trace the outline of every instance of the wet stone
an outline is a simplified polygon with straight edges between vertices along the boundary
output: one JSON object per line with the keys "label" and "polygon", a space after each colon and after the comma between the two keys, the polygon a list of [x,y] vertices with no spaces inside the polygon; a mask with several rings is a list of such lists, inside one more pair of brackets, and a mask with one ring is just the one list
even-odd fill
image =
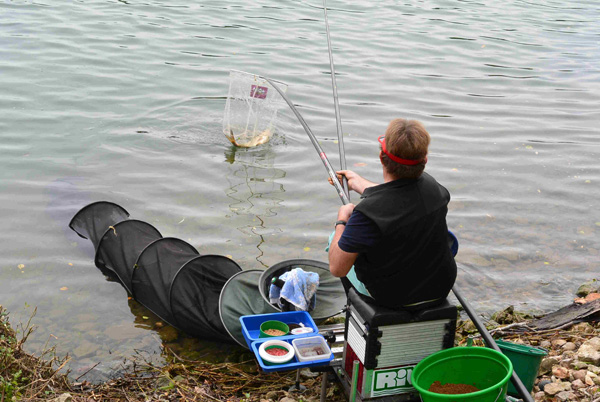
{"label": "wet stone", "polygon": [[590,365],[592,364],[586,366],[587,370],[594,373],[598,375],[600,375],[600,367],[599,367],[595,365]]}
{"label": "wet stone", "polygon": [[73,326],[73,329],[83,332],[88,332],[97,328],[97,323],[93,322],[83,322]]}
{"label": "wet stone", "polygon": [[568,359],[572,360],[574,359],[576,355],[575,351],[564,351],[561,356],[562,356],[562,359]]}
{"label": "wet stone", "polygon": [[173,386],[174,384],[169,378],[165,377],[161,377],[157,379],[156,383],[156,387],[159,389],[163,389],[168,388]]}
{"label": "wet stone", "polygon": [[560,363],[561,366],[563,367],[570,368],[571,366],[575,361],[574,359],[570,358],[566,357],[568,358],[563,358]]}
{"label": "wet stone", "polygon": [[463,330],[467,332],[467,333],[471,333],[477,331],[477,329],[473,322],[471,320],[467,320],[464,324]]}
{"label": "wet stone", "polygon": [[309,379],[318,377],[321,373],[317,372],[313,372],[309,370],[311,369],[302,369],[300,372],[300,374],[301,378],[305,379]]}
{"label": "wet stone", "polygon": [[75,377],[83,376],[82,379],[93,382],[97,383],[107,381],[110,377],[115,375],[115,371],[109,365],[97,364],[100,362],[96,359],[84,359],[81,366],[77,367],[73,372],[75,375]]}
{"label": "wet stone", "polygon": [[50,402],[70,402],[73,400],[72,396],[68,393],[64,393],[59,396],[55,398],[50,400]]}
{"label": "wet stone", "polygon": [[576,292],[577,296],[584,297],[588,295],[589,293],[593,293],[599,291],[600,289],[600,282],[594,279],[592,280],[587,282],[580,286]]}
{"label": "wet stone", "polygon": [[551,383],[552,382],[546,379],[545,380],[541,380],[538,384],[538,388],[542,391],[544,391],[545,386]]}
{"label": "wet stone", "polygon": [[544,386],[544,392],[548,395],[553,396],[563,391],[570,391],[571,389],[571,383],[567,382],[552,382]]}
{"label": "wet stone", "polygon": [[78,358],[82,358],[89,357],[96,354],[96,353],[100,348],[100,346],[94,343],[87,341],[83,341],[82,343],[73,350],[73,354]]}
{"label": "wet stone", "polygon": [[576,380],[584,381],[588,371],[583,369],[581,370],[577,370],[572,372],[573,378]]}
{"label": "wet stone", "polygon": [[282,393],[282,391],[270,391],[265,395],[268,400],[279,400],[280,396]]}
{"label": "wet stone", "polygon": [[584,323],[579,323],[572,326],[571,329],[573,331],[579,333],[591,334],[594,333],[594,327],[588,323],[586,322],[582,322]]}
{"label": "wet stone", "polygon": [[587,375],[585,379],[585,384],[589,386],[594,386],[595,384],[594,380],[591,376]]}
{"label": "wet stone", "polygon": [[559,401],[572,401],[574,396],[575,395],[571,392],[567,391],[562,391],[557,394],[556,395],[556,399]]}
{"label": "wet stone", "polygon": [[555,357],[547,357],[542,360],[540,367],[539,373],[541,374],[545,374],[551,372],[553,366],[557,365],[559,364],[559,360]]}
{"label": "wet stone", "polygon": [[579,349],[577,353],[577,358],[582,361],[598,365],[600,364],[600,337],[594,337],[587,341],[582,344]]}
{"label": "wet stone", "polygon": [[98,318],[98,317],[92,314],[77,314],[76,319],[77,322],[96,322]]}
{"label": "wet stone", "polygon": [[587,369],[589,365],[587,363],[579,361],[580,360],[576,360],[571,363],[570,368],[574,370],[583,370]]}
{"label": "wet stone", "polygon": [[172,342],[178,339],[179,335],[178,330],[171,326],[166,326],[164,327],[159,329],[158,332],[160,337],[163,342],[167,343]]}
{"label": "wet stone", "polygon": [[134,338],[139,336],[139,329],[129,324],[119,324],[107,328],[104,332],[105,335],[114,340],[125,340]]}
{"label": "wet stone", "polygon": [[552,370],[552,375],[557,378],[561,379],[565,379],[569,377],[569,371],[567,368],[560,366],[554,366]]}

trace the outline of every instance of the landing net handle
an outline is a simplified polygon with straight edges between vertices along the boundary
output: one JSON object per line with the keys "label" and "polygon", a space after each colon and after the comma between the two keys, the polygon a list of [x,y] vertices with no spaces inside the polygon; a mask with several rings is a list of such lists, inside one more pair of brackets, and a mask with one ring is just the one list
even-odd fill
{"label": "landing net handle", "polygon": [[286,95],[273,81],[266,77],[262,77],[273,87],[276,89],[292,110],[305,130],[315,148],[319,154],[321,160],[326,169],[341,200],[344,205],[350,203],[342,185],[338,179],[336,173],[319,143],[307,124],[296,108]]}

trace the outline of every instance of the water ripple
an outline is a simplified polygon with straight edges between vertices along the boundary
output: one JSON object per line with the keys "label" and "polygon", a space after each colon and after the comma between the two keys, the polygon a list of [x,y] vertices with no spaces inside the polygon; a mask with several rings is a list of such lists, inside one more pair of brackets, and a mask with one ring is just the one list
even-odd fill
{"label": "water ripple", "polygon": [[[288,83],[288,94],[319,140],[334,166],[340,166],[322,6],[315,3],[258,1],[146,2],[92,0],[72,2],[72,7],[23,0],[0,3],[0,184],[1,219],[6,229],[0,234],[0,292],[5,306],[19,312],[25,304],[38,306],[39,331],[31,340],[40,343],[51,333],[60,338],[60,352],[71,352],[83,341],[95,342],[94,334],[133,328],[131,339],[122,341],[108,337],[93,359],[103,359],[109,367],[143,343],[144,351],[160,350],[161,343],[149,327],[138,327],[146,314],[129,304],[121,288],[105,281],[93,266],[88,243],[78,241],[66,227],[67,217],[77,205],[104,198],[122,204],[137,218],[151,222],[165,234],[186,239],[204,252],[230,255],[246,269],[264,267],[289,258],[327,259],[323,250],[339,200],[329,184],[317,153],[288,108],[277,111],[277,130],[267,146],[249,150],[233,149],[222,131],[230,68],[264,75]],[[448,224],[459,238],[460,286],[478,310],[489,311],[511,304],[548,310],[567,304],[578,285],[597,273],[600,224],[594,214],[600,206],[600,133],[597,4],[590,2],[477,1],[357,2],[343,0],[328,9],[348,166],[371,180],[381,180],[377,135],[384,133],[389,119],[403,117],[422,120],[432,136],[428,171],[452,192]],[[78,356],[70,363],[76,372],[91,364],[92,357]]]}

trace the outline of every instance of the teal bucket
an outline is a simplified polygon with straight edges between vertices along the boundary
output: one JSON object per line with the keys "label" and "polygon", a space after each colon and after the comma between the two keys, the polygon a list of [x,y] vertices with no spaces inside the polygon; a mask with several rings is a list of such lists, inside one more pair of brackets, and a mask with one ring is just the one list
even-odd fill
{"label": "teal bucket", "polygon": [[[548,354],[545,350],[525,345],[499,340],[495,341],[502,352],[510,359],[514,367],[515,372],[523,383],[528,392],[531,392],[541,364],[542,359]],[[508,388],[508,394],[515,396],[519,396],[518,392],[510,382]]]}
{"label": "teal bucket", "polygon": [[[412,373],[411,381],[413,386],[419,391],[423,402],[497,402],[504,401],[507,391],[508,383],[513,371],[512,363],[505,355],[492,349],[480,347],[456,347],[437,352],[424,359],[416,365]],[[439,381],[443,384],[465,384],[475,386],[479,391],[463,394],[442,394],[429,391],[430,387],[435,381]]]}

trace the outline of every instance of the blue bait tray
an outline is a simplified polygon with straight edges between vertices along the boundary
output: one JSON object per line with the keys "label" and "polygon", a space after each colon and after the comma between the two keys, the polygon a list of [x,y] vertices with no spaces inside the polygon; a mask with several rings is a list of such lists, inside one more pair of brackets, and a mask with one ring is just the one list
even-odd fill
{"label": "blue bait tray", "polygon": [[[243,335],[249,347],[253,352],[260,366],[264,372],[269,372],[291,370],[308,367],[327,365],[334,357],[333,353],[326,359],[304,362],[300,362],[295,355],[290,362],[283,364],[271,365],[265,364],[259,354],[259,349],[262,343],[276,339],[288,342],[293,349],[292,340],[307,337],[321,336],[316,325],[308,312],[300,311],[291,311],[289,312],[283,312],[267,314],[240,316]],[[274,337],[260,338],[260,326],[264,321],[276,320],[289,324],[302,324],[313,329],[312,333]]]}
{"label": "blue bait tray", "polygon": [[252,342],[258,340],[281,339],[285,336],[279,337],[260,338],[260,325],[264,322],[272,320],[280,321],[286,324],[302,324],[313,329],[313,333],[298,335],[291,335],[293,337],[317,335],[319,331],[317,327],[309,313],[304,311],[292,311],[288,312],[284,312],[265,314],[240,316],[240,320],[243,334],[249,348],[252,348]]}

